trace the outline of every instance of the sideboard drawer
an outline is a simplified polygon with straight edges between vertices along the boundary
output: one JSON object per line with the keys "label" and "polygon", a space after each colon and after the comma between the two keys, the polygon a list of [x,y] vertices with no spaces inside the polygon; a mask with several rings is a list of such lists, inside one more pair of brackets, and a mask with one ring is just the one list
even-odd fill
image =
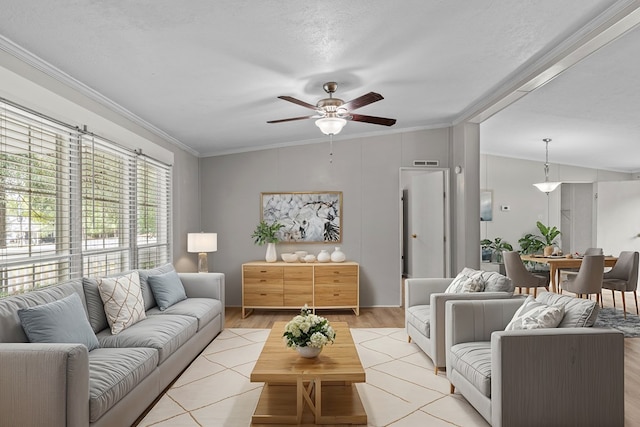
{"label": "sideboard drawer", "polygon": [[248,306],[282,307],[284,301],[283,294],[283,286],[280,284],[271,284],[267,283],[253,284],[245,283],[243,291],[243,305]]}
{"label": "sideboard drawer", "polygon": [[341,285],[323,285],[321,288],[316,286],[315,295],[315,307],[330,307],[353,306],[357,306],[357,291],[356,287],[345,287]]}
{"label": "sideboard drawer", "polygon": [[331,284],[349,284],[356,285],[358,282],[358,266],[344,266],[332,265],[330,266],[316,266],[315,273],[315,281],[316,285]]}
{"label": "sideboard drawer", "polygon": [[282,284],[283,282],[283,267],[270,267],[248,266],[243,266],[244,284],[263,284],[268,283],[275,284],[273,283]]}

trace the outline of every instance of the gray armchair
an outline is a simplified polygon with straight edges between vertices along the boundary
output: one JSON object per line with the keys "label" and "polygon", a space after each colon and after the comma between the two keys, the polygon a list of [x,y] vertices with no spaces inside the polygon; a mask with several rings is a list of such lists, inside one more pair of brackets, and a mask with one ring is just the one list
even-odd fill
{"label": "gray armchair", "polygon": [[[513,298],[504,300],[464,301],[450,301],[446,308],[446,368],[452,394],[457,390],[493,427],[506,426],[610,426],[624,426],[624,335],[617,330],[580,327],[503,331],[525,299]],[[553,294],[578,302],[596,302]]]}
{"label": "gray armchair", "polygon": [[635,300],[636,310],[639,316],[637,295],[636,292],[638,279],[639,253],[630,251],[621,252],[615,265],[609,272],[603,274],[602,288],[611,290],[614,308],[615,306],[615,291],[620,291],[622,294],[624,317],[626,320],[626,309],[625,292],[632,292]]}
{"label": "gray armchair", "polygon": [[490,285],[486,287],[484,292],[466,293],[445,293],[446,288],[453,282],[454,278],[423,278],[405,279],[405,326],[409,341],[413,342],[433,360],[435,374],[446,365],[444,344],[445,340],[445,302],[453,300],[472,300],[510,298],[513,294],[513,286],[510,280],[495,272],[483,272],[477,271],[477,275],[482,278],[503,278],[502,287]]}

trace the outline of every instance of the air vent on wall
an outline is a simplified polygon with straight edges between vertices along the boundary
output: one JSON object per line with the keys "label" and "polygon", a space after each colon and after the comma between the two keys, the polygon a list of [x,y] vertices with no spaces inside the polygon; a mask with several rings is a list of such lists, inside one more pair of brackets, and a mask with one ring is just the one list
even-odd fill
{"label": "air vent on wall", "polygon": [[413,166],[439,166],[439,161],[437,160],[414,160],[413,162]]}

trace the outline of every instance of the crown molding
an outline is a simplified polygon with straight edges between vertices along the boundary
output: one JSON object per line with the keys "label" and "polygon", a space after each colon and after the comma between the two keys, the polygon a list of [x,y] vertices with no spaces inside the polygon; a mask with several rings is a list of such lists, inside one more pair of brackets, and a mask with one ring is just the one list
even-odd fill
{"label": "crown molding", "polygon": [[199,158],[200,153],[118,104],[44,60],[28,51],[5,37],[0,35],[0,49],[38,71],[72,89],[91,100],[95,102],[173,145],[182,149]]}

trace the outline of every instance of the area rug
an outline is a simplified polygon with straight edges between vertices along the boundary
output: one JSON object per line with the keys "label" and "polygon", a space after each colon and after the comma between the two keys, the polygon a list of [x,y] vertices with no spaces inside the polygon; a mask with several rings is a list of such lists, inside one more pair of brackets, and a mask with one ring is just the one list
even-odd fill
{"label": "area rug", "polygon": [[[444,373],[435,376],[431,361],[416,345],[408,342],[404,329],[389,328],[361,329],[350,329],[361,360],[366,372],[366,383],[356,385],[368,417],[368,426],[412,427],[417,426],[489,426],[460,394],[449,394],[449,384]],[[257,403],[263,384],[249,382],[250,373],[269,333],[268,329],[226,329],[210,344],[141,421],[140,426],[165,426],[178,427],[219,426],[242,427],[251,425],[251,417]]]}
{"label": "area rug", "polygon": [[633,338],[640,337],[640,317],[634,313],[627,312],[626,319],[624,317],[623,310],[611,307],[601,308],[598,314],[594,327],[607,327],[614,328],[623,332],[626,338]]}

